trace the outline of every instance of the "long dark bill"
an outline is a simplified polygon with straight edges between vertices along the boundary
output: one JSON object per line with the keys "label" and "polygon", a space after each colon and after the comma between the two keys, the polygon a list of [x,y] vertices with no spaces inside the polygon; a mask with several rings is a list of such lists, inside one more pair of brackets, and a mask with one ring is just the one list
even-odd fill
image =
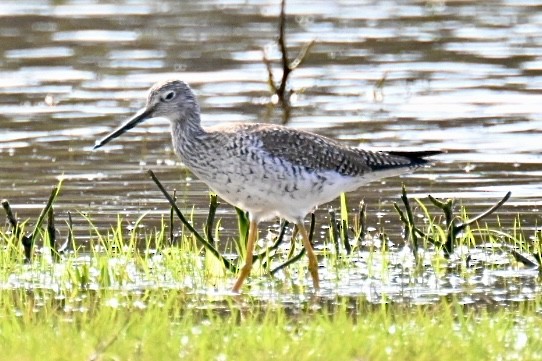
{"label": "long dark bill", "polygon": [[133,117],[129,119],[124,123],[112,132],[100,140],[96,141],[95,145],[93,149],[97,149],[108,143],[110,141],[118,137],[123,134],[127,131],[133,128],[142,122],[150,118],[151,111],[147,108],[143,108],[136,113]]}

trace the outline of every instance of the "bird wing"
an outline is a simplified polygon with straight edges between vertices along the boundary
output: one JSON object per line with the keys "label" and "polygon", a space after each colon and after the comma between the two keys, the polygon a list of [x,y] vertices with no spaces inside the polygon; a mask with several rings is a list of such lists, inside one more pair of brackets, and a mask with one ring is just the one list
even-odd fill
{"label": "bird wing", "polygon": [[262,125],[253,128],[267,152],[271,155],[288,161],[295,165],[315,170],[326,170],[333,171],[345,176],[360,176],[369,171],[375,171],[417,166],[427,162],[420,157],[409,157],[399,153],[395,154],[383,152],[378,152],[347,147],[331,139],[313,133],[277,126]]}

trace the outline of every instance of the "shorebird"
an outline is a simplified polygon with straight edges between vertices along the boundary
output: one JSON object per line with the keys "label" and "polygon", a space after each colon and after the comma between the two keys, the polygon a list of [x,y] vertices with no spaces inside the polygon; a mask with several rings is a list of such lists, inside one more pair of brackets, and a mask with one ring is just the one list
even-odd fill
{"label": "shorebird", "polygon": [[161,117],[170,120],[173,148],[187,168],[222,198],[231,204],[249,212],[250,223],[245,262],[233,287],[233,292],[239,292],[252,267],[254,246],[258,236],[257,223],[279,216],[295,224],[302,239],[308,258],[308,266],[315,290],[319,289],[318,265],[316,256],[303,223],[305,216],[319,205],[333,200],[343,192],[353,191],[373,180],[396,175],[427,164],[425,157],[442,153],[438,151],[422,151],[416,152],[398,151],[380,152],[348,147],[324,136],[283,126],[257,123],[251,124],[232,124],[202,127],[199,104],[191,88],[180,79],[155,83],[149,90],[145,107],[104,138],[96,142],[94,149],[101,147],[147,119]]}

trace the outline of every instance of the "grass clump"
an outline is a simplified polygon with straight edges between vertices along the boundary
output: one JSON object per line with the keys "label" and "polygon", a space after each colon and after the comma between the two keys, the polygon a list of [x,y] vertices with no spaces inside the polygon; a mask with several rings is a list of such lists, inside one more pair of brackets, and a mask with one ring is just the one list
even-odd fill
{"label": "grass clump", "polygon": [[107,291],[74,293],[63,298],[46,291],[1,290],[2,305],[0,309],[0,349],[4,360],[241,360],[436,360],[481,360],[490,359],[513,360],[538,358],[542,343],[538,334],[542,321],[529,306],[518,306],[513,309],[502,308],[496,311],[467,309],[456,302],[443,300],[436,305],[407,307],[400,305],[377,306],[368,304],[360,299],[338,300],[324,304],[310,301],[291,307],[239,297],[220,296],[214,299],[200,298],[181,290],[159,290],[124,293]]}
{"label": "grass clump", "polygon": [[[164,229],[143,236],[145,243],[157,246],[154,250],[140,249],[134,235],[123,232],[120,221],[105,235],[94,235],[91,252],[82,252],[77,249],[64,253],[60,262],[55,262],[46,249],[35,253],[32,263],[23,263],[24,253],[12,234],[0,231],[4,246],[0,251],[0,350],[3,360],[263,360],[458,360],[498,359],[503,360],[537,359],[542,345],[538,335],[542,322],[539,314],[540,296],[527,301],[479,302],[470,303],[452,293],[440,296],[437,301],[424,305],[401,301],[384,293],[376,302],[365,295],[361,289],[353,296],[341,296],[339,291],[318,296],[305,289],[271,282],[261,288],[258,280],[252,284],[251,296],[233,295],[227,291],[234,276],[211,271],[222,265],[219,261],[209,267],[211,254],[203,255],[190,236],[183,236],[174,248],[163,240]],[[380,277],[382,286],[395,275],[392,263],[381,263],[382,270],[371,282]],[[376,249],[369,253],[374,259],[398,257],[390,249]],[[330,272],[354,272],[355,266],[343,262],[331,267]],[[415,268],[401,270],[416,280]],[[454,274],[468,280],[475,271]],[[469,238],[474,235],[468,232],[463,236]]]}

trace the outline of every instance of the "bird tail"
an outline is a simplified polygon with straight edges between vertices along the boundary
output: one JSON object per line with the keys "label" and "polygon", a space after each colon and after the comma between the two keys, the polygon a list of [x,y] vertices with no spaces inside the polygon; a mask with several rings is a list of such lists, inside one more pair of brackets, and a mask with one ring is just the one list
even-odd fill
{"label": "bird tail", "polygon": [[390,151],[386,153],[392,156],[402,157],[403,159],[407,158],[410,163],[409,165],[413,167],[423,166],[432,162],[425,157],[428,157],[444,153],[443,151],[435,150],[429,150],[427,151]]}
{"label": "bird tail", "polygon": [[438,155],[446,152],[444,152],[439,150],[429,150],[425,151],[384,151],[387,153],[391,155],[397,156],[414,159],[424,159],[422,158]]}

